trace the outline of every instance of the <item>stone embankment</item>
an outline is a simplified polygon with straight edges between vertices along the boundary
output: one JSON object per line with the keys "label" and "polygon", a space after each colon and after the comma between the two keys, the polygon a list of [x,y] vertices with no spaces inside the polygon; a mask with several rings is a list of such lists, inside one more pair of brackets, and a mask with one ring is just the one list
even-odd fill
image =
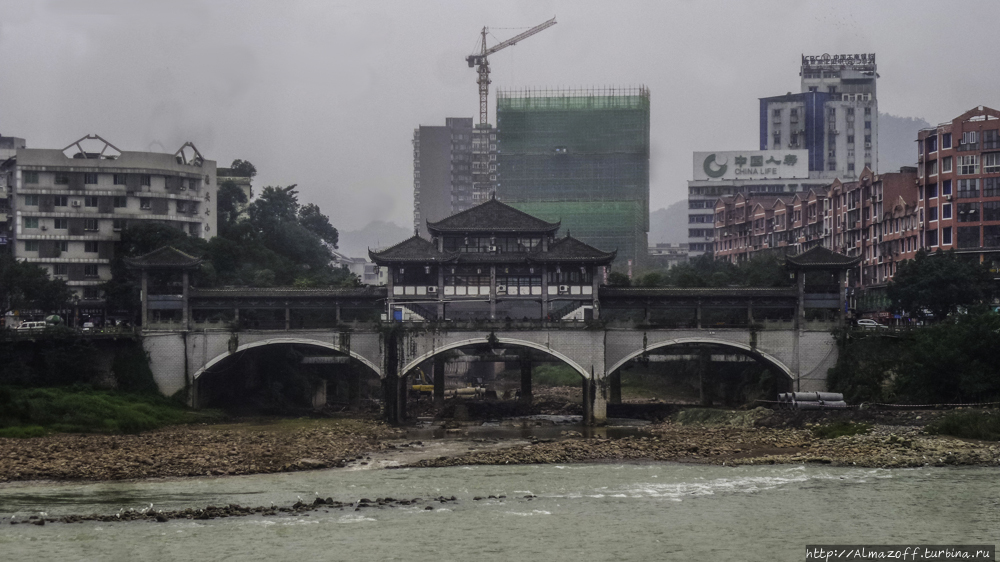
{"label": "stone embankment", "polygon": [[61,434],[29,439],[0,439],[0,482],[20,480],[113,480],[147,478],[267,473],[343,466],[354,459],[364,463],[363,456],[391,447],[383,440],[400,437],[399,431],[379,422],[360,420],[290,420],[271,424],[253,423],[222,425],[177,426],[135,435]]}

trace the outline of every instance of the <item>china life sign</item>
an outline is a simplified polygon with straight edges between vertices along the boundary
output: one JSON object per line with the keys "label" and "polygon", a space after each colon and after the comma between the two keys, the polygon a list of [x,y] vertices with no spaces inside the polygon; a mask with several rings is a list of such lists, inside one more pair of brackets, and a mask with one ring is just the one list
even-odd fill
{"label": "china life sign", "polygon": [[809,177],[808,160],[808,150],[772,150],[768,151],[737,151],[695,152],[693,160],[693,179],[697,181],[714,180],[796,179]]}

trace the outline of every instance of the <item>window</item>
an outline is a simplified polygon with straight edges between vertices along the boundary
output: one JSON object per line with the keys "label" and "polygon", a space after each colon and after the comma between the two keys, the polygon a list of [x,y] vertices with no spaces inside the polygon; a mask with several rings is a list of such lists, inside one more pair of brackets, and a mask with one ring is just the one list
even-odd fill
{"label": "window", "polygon": [[854,109],[853,107],[850,107],[846,108],[846,115],[851,116],[855,115],[854,114]]}
{"label": "window", "polygon": [[926,232],[926,238],[925,236],[926,241],[925,245],[929,247],[938,245],[937,230],[931,230]]}
{"label": "window", "polygon": [[984,131],[982,139],[983,143],[982,149],[995,149],[1000,148],[1000,131],[994,129],[992,130]]}
{"label": "window", "polygon": [[177,201],[176,204],[176,212],[180,214],[181,213],[186,213],[187,211],[187,202],[185,201]]}
{"label": "window", "polygon": [[28,228],[37,229],[39,226],[39,221],[38,217],[25,217],[24,222],[24,228]]}
{"label": "window", "polygon": [[98,196],[84,196],[84,203],[85,207],[95,208],[98,207]]}
{"label": "window", "polygon": [[127,174],[113,174],[113,185],[126,185],[126,180]]}
{"label": "window", "polygon": [[24,195],[24,206],[39,206],[39,197],[36,195]]}
{"label": "window", "polygon": [[938,221],[938,207],[929,207],[927,211],[928,221]]}
{"label": "window", "polygon": [[871,122],[870,120],[866,120],[864,124],[865,129],[871,129]]}
{"label": "window", "polygon": [[1000,152],[989,153],[983,154],[983,173],[989,174],[992,173],[1000,173]]}
{"label": "window", "polygon": [[944,180],[942,183],[941,193],[946,196],[952,194],[952,180]]}
{"label": "window", "polygon": [[975,131],[962,132],[962,138],[960,144],[965,145],[975,144],[977,140],[977,132]]}
{"label": "window", "polygon": [[952,137],[951,133],[943,133],[941,136],[941,149],[948,149],[952,147]]}
{"label": "window", "polygon": [[937,159],[927,163],[926,166],[926,175],[929,176],[937,175],[938,171],[938,163]]}
{"label": "window", "polygon": [[123,219],[113,219],[113,231],[118,232],[124,229],[126,225],[126,221]]}
{"label": "window", "polygon": [[983,183],[983,197],[1000,197],[1000,177],[992,177],[990,178],[984,178]]}
{"label": "window", "polygon": [[140,209],[143,210],[147,210],[151,209],[151,199],[149,198],[140,198]]}
{"label": "window", "polygon": [[773,110],[772,111],[772,115],[775,117],[780,118],[781,116],[781,109],[775,109]]}
{"label": "window", "polygon": [[68,196],[64,195],[54,195],[54,207],[64,207],[68,206]]}
{"label": "window", "polygon": [[57,185],[68,185],[70,182],[68,174],[61,173],[57,173],[55,176],[54,183]]}
{"label": "window", "polygon": [[996,201],[983,203],[983,215],[981,220],[986,221],[1000,221],[1000,202]]}
{"label": "window", "polygon": [[68,228],[68,219],[64,218],[54,218],[54,229],[60,230],[64,230]]}
{"label": "window", "polygon": [[84,173],[84,184],[90,185],[94,185],[98,184],[98,173]]}
{"label": "window", "polygon": [[864,107],[865,111],[864,112],[865,116],[870,116],[872,113],[872,108],[870,107]]}
{"label": "window", "polygon": [[979,222],[979,215],[978,211],[979,205],[978,203],[959,203],[957,207],[958,215],[958,223],[975,222]]}
{"label": "window", "polygon": [[865,140],[866,146],[871,144],[871,135],[865,135]]}
{"label": "window", "polygon": [[948,245],[952,244],[952,227],[947,227],[942,229],[942,245]]}
{"label": "window", "polygon": [[88,264],[84,266],[84,277],[98,277],[98,266],[96,265]]}
{"label": "window", "polygon": [[973,226],[971,227],[957,227],[957,248],[975,248],[980,246],[980,226]]}
{"label": "window", "polygon": [[113,199],[113,208],[123,208],[127,207],[127,197],[123,196],[114,196]]}
{"label": "window", "polygon": [[979,173],[979,163],[977,155],[967,155],[963,156],[959,156],[957,162],[959,175],[970,175]]}
{"label": "window", "polygon": [[926,185],[926,193],[928,199],[932,198],[936,198],[938,196],[937,185],[936,183]]}
{"label": "window", "polygon": [[854,135],[848,135],[847,138],[847,143],[850,144],[854,144],[855,140],[855,139]]}
{"label": "window", "polygon": [[143,186],[147,186],[147,187],[151,185],[151,176],[148,174],[141,174],[140,177],[140,185]]}
{"label": "window", "polygon": [[942,159],[941,170],[942,173],[948,173],[952,171],[952,157],[949,156]]}
{"label": "window", "polygon": [[978,197],[979,190],[978,189],[978,179],[963,179],[958,181],[958,198],[974,198]]}
{"label": "window", "polygon": [[855,164],[853,163],[848,163],[847,168],[849,172],[854,172],[855,170]]}
{"label": "window", "polygon": [[24,247],[25,251],[30,252],[37,252],[39,248],[39,240],[26,240],[24,243]]}
{"label": "window", "polygon": [[99,221],[96,219],[85,219],[84,224],[84,230],[89,231],[99,231]]}
{"label": "window", "polygon": [[53,275],[68,275],[68,264],[53,264]]}
{"label": "window", "polygon": [[87,253],[98,253],[98,241],[84,241],[84,251]]}
{"label": "window", "polygon": [[69,250],[69,242],[64,240],[62,241],[56,241],[55,244],[57,249],[61,252],[68,252]]}
{"label": "window", "polygon": [[941,206],[941,219],[952,219],[952,206],[950,203],[946,203]]}
{"label": "window", "polygon": [[39,175],[37,171],[25,171],[23,174],[24,184],[39,184]]}

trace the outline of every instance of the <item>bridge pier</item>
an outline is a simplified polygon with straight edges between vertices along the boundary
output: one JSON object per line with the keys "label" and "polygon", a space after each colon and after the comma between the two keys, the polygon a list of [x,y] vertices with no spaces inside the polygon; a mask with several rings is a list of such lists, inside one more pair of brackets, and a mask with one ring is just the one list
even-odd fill
{"label": "bridge pier", "polygon": [[443,356],[438,355],[433,360],[433,389],[434,407],[439,411],[444,408],[445,396],[445,362]]}
{"label": "bridge pier", "polygon": [[533,399],[532,392],[532,382],[531,378],[532,372],[532,365],[530,360],[526,357],[520,361],[520,401],[526,405],[530,405]]}

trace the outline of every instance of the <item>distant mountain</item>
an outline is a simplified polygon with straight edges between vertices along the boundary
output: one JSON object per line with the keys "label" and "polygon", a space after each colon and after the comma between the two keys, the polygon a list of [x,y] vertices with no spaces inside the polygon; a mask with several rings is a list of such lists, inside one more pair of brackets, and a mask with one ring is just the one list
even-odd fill
{"label": "distant mountain", "polygon": [[926,120],[919,118],[896,116],[884,113],[879,113],[878,130],[878,169],[879,173],[897,172],[901,166],[916,166],[916,148],[915,144],[918,130],[932,126]]}
{"label": "distant mountain", "polygon": [[688,203],[686,199],[677,202],[667,207],[651,212],[650,217],[650,229],[648,235],[648,243],[651,245],[659,243],[686,243],[688,236]]}
{"label": "distant mountain", "polygon": [[391,222],[381,221],[372,221],[360,230],[348,231],[339,231],[338,251],[349,257],[368,257],[368,248],[377,249],[389,247],[412,236],[414,231]]}

